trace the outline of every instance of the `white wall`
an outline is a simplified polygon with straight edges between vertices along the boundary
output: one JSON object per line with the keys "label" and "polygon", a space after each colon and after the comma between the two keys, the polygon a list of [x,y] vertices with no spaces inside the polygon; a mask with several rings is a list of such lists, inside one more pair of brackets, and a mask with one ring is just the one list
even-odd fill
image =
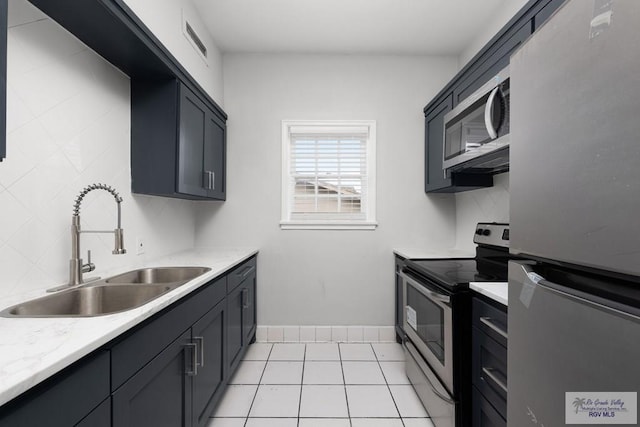
{"label": "white wall", "polygon": [[[123,225],[128,255],[112,256],[113,238],[109,235],[82,235],[82,249],[91,249],[97,273],[114,268],[141,265],[146,259],[193,247],[195,219],[192,202],[130,195],[130,86],[128,78],[24,0],[10,0],[8,43],[7,157],[0,165],[0,297],[59,284],[67,280],[70,251],[69,231],[73,202],[78,192],[89,183],[102,182],[113,185],[123,197]],[[81,217],[83,229],[114,229],[116,219],[116,205],[109,193],[100,190],[89,193],[82,206]],[[135,256],[135,236],[142,236],[146,244],[146,255]]]}
{"label": "white wall", "polygon": [[483,32],[477,36],[474,40],[459,56],[459,67],[460,69],[483,47],[490,39],[494,37],[497,33],[529,0],[509,0],[504,2],[502,6],[498,8],[497,13],[492,20],[486,22]]}
{"label": "white wall", "polygon": [[[224,108],[224,99],[222,71],[222,56],[211,35],[204,24],[191,0],[123,0],[171,53],[185,68],[211,97],[215,102]],[[183,13],[196,33],[207,47],[208,53],[206,63],[184,35],[182,28]]]}
{"label": "white wall", "polygon": [[[448,80],[457,67],[457,58],[449,57],[274,55],[224,54],[225,109],[229,115],[228,128],[228,200],[221,206],[197,206],[196,246],[255,245],[259,247],[258,324],[266,325],[392,325],[394,308],[393,247],[447,248],[454,245],[455,215],[452,196],[426,197],[424,191],[424,119],[422,108]],[[282,119],[372,119],[377,121],[377,207],[379,227],[374,231],[297,231],[280,229],[281,123]]]}

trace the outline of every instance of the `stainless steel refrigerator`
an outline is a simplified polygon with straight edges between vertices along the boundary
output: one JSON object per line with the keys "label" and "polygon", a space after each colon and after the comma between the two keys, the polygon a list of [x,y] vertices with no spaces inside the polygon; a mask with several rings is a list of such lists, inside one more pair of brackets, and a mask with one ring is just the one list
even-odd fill
{"label": "stainless steel refrigerator", "polygon": [[510,194],[511,252],[531,258],[532,262],[509,262],[508,420],[509,427],[580,425],[638,425],[638,394],[640,390],[640,0],[569,0],[511,57],[511,125]]}

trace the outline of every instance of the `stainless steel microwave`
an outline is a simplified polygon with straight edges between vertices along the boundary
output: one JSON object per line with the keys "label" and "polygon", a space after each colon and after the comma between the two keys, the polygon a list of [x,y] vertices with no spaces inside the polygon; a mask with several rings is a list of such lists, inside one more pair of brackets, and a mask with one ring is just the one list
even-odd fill
{"label": "stainless steel microwave", "polygon": [[509,71],[508,67],[501,71],[479,89],[459,104],[451,111],[445,115],[443,158],[443,166],[444,170],[479,169],[486,169],[491,171],[504,170],[508,169],[509,119],[510,96],[509,91]]}

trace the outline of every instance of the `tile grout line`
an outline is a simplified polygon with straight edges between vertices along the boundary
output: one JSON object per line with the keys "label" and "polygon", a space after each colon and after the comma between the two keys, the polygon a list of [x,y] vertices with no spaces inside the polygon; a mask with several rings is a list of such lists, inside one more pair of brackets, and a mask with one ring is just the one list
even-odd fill
{"label": "tile grout line", "polygon": [[404,427],[405,427],[404,419],[403,419],[402,415],[399,410],[396,400],[391,390],[390,386],[383,369],[382,368],[379,357],[372,345],[372,349],[376,358],[376,361],[382,373],[385,383],[390,394],[395,407],[402,425]]}
{"label": "tile grout line", "polygon": [[345,394],[345,398],[347,409],[347,413],[349,424],[350,427],[352,427],[351,415],[350,410],[347,389],[346,379],[344,374],[343,359],[342,361],[341,347],[340,343],[337,343],[338,349],[338,353],[339,357],[342,376],[344,393]]}
{"label": "tile grout line", "polygon": [[244,427],[246,427],[247,423],[248,423],[249,415],[253,406],[255,402],[256,397],[260,387],[262,379],[266,370],[267,365],[271,356],[274,346],[274,344],[272,344],[266,361],[259,379],[258,380],[258,385],[257,385],[255,393],[245,419]]}
{"label": "tile grout line", "polygon": [[306,353],[307,349],[306,346],[306,342],[304,345],[302,372],[302,374],[300,380],[300,390],[299,401],[296,425],[299,427],[300,421],[300,415],[302,399],[302,391],[304,379],[304,374],[306,362]]}

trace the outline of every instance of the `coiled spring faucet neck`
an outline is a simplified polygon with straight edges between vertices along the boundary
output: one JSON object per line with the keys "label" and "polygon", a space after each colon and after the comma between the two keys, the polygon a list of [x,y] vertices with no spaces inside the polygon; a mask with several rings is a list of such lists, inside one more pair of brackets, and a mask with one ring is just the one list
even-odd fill
{"label": "coiled spring faucet neck", "polygon": [[[126,249],[124,248],[123,231],[121,227],[121,203],[123,200],[115,189],[105,184],[99,183],[89,185],[82,190],[76,198],[73,207],[73,211],[71,227],[71,256],[69,270],[69,282],[65,285],[49,290],[53,291],[70,286],[74,286],[83,283],[83,273],[95,270],[95,267],[91,261],[89,251],[88,261],[85,265],[80,257],[80,233],[113,233],[115,237],[115,247],[112,254],[126,254]],[[98,189],[107,191],[114,197],[117,204],[117,226],[115,230],[108,230],[104,231],[96,230],[81,230],[80,223],[80,210],[83,199],[90,192]]]}

